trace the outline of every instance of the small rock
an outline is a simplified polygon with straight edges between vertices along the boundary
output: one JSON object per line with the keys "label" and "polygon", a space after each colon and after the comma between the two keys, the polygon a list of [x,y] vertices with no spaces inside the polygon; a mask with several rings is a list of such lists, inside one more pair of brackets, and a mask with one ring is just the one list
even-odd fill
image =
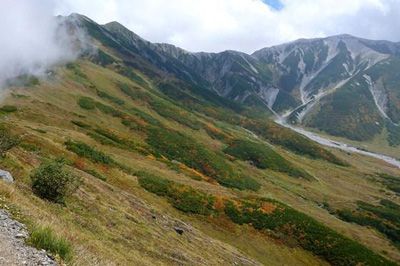
{"label": "small rock", "polygon": [[0,180],[2,180],[8,183],[13,183],[14,181],[13,177],[12,176],[9,172],[2,170],[0,170]]}
{"label": "small rock", "polygon": [[180,235],[182,235],[184,233],[184,229],[179,227],[174,227],[174,230]]}
{"label": "small rock", "polygon": [[18,239],[22,239],[27,237],[27,235],[22,233],[19,233],[14,236]]}

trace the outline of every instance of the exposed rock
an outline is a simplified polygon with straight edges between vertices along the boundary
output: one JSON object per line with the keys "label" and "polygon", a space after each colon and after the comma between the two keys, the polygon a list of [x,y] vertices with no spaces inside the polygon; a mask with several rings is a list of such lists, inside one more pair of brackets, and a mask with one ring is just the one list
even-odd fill
{"label": "exposed rock", "polygon": [[184,229],[179,227],[174,227],[174,230],[180,235],[182,235],[184,233]]}
{"label": "exposed rock", "polygon": [[13,183],[14,181],[13,177],[12,176],[9,172],[2,170],[0,170],[0,180],[2,180],[9,183]]}

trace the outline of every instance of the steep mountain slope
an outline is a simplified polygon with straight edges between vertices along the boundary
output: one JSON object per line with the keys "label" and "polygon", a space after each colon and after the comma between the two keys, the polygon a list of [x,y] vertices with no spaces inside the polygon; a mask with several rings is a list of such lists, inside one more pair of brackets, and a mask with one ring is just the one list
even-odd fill
{"label": "steep mountain slope", "polygon": [[[398,132],[396,117],[392,115],[397,112],[398,108],[397,86],[396,80],[399,45],[391,42],[365,40],[346,35],[342,35],[322,39],[297,41],[292,43],[258,51],[253,55],[266,62],[274,62],[282,73],[279,82],[281,89],[289,92],[303,103],[297,107],[286,105],[282,106],[279,101],[274,104],[276,111],[293,110],[287,115],[292,122],[303,122],[304,119],[308,120],[305,124],[309,126],[318,128],[334,135],[343,136],[356,140],[368,140],[379,134],[388,122],[388,128]],[[310,112],[314,114],[307,117]],[[370,75],[375,76],[372,80]]]}
{"label": "steep mountain slope", "polygon": [[[347,35],[340,35],[322,39],[300,40],[294,42],[260,50],[251,55],[233,51],[227,51],[219,53],[192,53],[168,44],[153,44],[141,38],[117,22],[113,22],[102,26],[86,25],[90,32],[94,35],[93,28],[102,33],[101,41],[108,43],[117,42],[122,53],[133,55],[153,64],[166,73],[174,76],[203,91],[208,90],[228,99],[254,107],[266,109],[285,117],[293,123],[299,123],[322,130],[330,134],[363,141],[370,140],[385,130],[389,145],[398,146],[400,131],[398,126],[399,116],[399,102],[397,82],[398,57],[400,53],[400,45],[392,42],[366,40]],[[352,82],[360,88],[350,89]],[[348,103],[337,104],[346,98]],[[136,63],[136,67],[145,68]]]}
{"label": "steep mountain slope", "polygon": [[[10,170],[16,181],[13,185],[0,182],[0,208],[8,208],[16,218],[25,222],[31,231],[44,224],[72,245],[73,258],[66,263],[81,265],[109,264],[136,265],[394,265],[400,261],[400,253],[398,247],[400,170],[379,160],[325,148],[296,133],[273,122],[265,105],[269,97],[261,98],[255,86],[253,94],[260,103],[242,101],[233,89],[224,95],[220,76],[225,77],[227,84],[236,78],[258,85],[256,72],[269,65],[234,51],[217,54],[192,54],[171,46],[149,43],[115,23],[102,26],[82,16],[75,15],[64,20],[71,28],[83,26],[96,50],[90,49],[77,61],[51,70],[47,78],[22,77],[23,84],[10,86],[0,108],[0,143],[12,143],[5,148],[1,145],[0,169]],[[82,179],[79,189],[61,204],[42,199],[32,188],[31,174],[41,163],[63,157],[69,171]],[[215,72],[209,72],[205,64],[215,67]],[[194,58],[198,58],[199,66],[194,65]],[[277,77],[272,74],[271,83]],[[270,79],[265,77],[266,86]],[[223,71],[225,65],[229,71]]]}

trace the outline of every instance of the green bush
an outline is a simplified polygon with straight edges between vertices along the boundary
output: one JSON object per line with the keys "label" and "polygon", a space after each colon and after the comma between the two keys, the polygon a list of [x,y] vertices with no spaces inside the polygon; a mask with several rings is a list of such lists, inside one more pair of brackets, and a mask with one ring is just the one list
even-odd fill
{"label": "green bush", "polygon": [[135,100],[141,100],[145,102],[149,103],[153,110],[159,114],[159,115],[172,120],[196,130],[201,128],[201,123],[191,114],[183,109],[178,107],[174,104],[161,98],[152,95],[144,91],[140,88],[123,83],[119,83],[118,85],[122,92],[130,97]]}
{"label": "green bush", "polygon": [[0,108],[0,112],[6,113],[10,113],[18,111],[18,108],[15,106],[10,105],[6,105],[1,107]]}
{"label": "green bush", "polygon": [[0,157],[4,157],[7,151],[8,151],[14,147],[19,144],[20,140],[16,136],[12,135],[8,129],[4,126],[0,126]]}
{"label": "green bush", "polygon": [[226,161],[222,156],[208,149],[193,139],[187,136],[175,131],[159,128],[151,128],[148,132],[148,137],[147,142],[153,149],[156,155],[159,156],[163,155],[170,160],[176,160],[208,176],[213,178],[222,185],[229,187],[233,187],[241,190],[246,189],[257,190],[260,186],[257,181],[249,177],[240,177]]}
{"label": "green bush", "polygon": [[389,121],[387,122],[386,123],[386,127],[388,131],[388,142],[390,146],[396,147],[400,145],[400,126],[398,125],[393,125],[393,123]]}
{"label": "green bush", "polygon": [[219,216],[223,213],[233,222],[240,225],[244,224],[248,224],[261,231],[266,232],[272,230],[277,235],[284,236],[284,240],[289,240],[297,242],[301,247],[325,259],[333,265],[396,265],[373,252],[357,242],[339,234],[314,219],[279,202],[272,200],[261,198],[254,198],[245,200],[233,199],[224,199],[216,205],[216,197],[212,195],[196,190],[189,186],[176,183],[172,181],[149,174],[145,172],[138,172],[139,184],[148,191],[168,199],[172,206],[184,212],[202,215],[212,215]]}
{"label": "green bush", "polygon": [[188,186],[182,185],[153,175],[145,172],[138,172],[137,174],[139,177],[138,181],[141,186],[148,191],[160,196],[168,198],[172,205],[177,209],[187,213],[191,213],[205,215],[209,215],[214,211],[213,207],[215,199],[213,196],[195,190]]}
{"label": "green bush", "polygon": [[110,116],[121,118],[125,117],[125,114],[123,112],[116,109],[110,106],[103,104],[99,102],[96,102],[96,105],[97,109],[98,109],[105,114],[112,115]]}
{"label": "green bush", "polygon": [[107,164],[105,165],[110,165],[115,163],[113,159],[107,155],[102,152],[97,150],[82,142],[75,142],[70,140],[66,142],[65,143],[67,149],[73,152],[82,157],[84,157],[96,163]]}
{"label": "green bush", "polygon": [[364,226],[368,226],[374,228],[378,231],[387,236],[393,242],[398,245],[400,244],[400,206],[397,204],[389,200],[380,200],[380,206],[372,205],[361,201],[357,202],[359,208],[357,210],[353,211],[347,209],[335,211],[339,218],[347,222],[355,223]]}
{"label": "green bush", "polygon": [[399,194],[400,194],[400,177],[394,176],[389,175],[384,173],[378,173],[377,176],[379,177],[379,181],[389,189]]}
{"label": "green bush", "polygon": [[240,124],[247,129],[250,130],[274,144],[279,145],[291,151],[300,155],[304,155],[309,157],[313,159],[322,159],[335,164],[342,166],[349,166],[349,164],[343,161],[327,150],[320,145],[297,133],[287,128],[285,128],[271,121],[261,121],[244,119]]}
{"label": "green bush", "polygon": [[73,254],[72,245],[65,239],[56,235],[50,227],[44,227],[38,226],[33,229],[28,240],[28,243],[38,249],[43,249],[54,255],[59,255],[65,262],[69,262],[72,258]]}
{"label": "green bush", "polygon": [[32,188],[35,194],[36,194],[42,198],[58,203],[64,203],[65,197],[76,191],[80,184],[80,178],[74,175],[65,168],[65,163],[60,160],[55,160],[57,161],[52,161],[41,164],[39,168],[35,170],[31,177],[32,181]]}
{"label": "green bush", "polygon": [[87,129],[91,128],[91,126],[85,123],[80,121],[72,120],[71,123],[81,128]]}
{"label": "green bush", "polygon": [[80,97],[78,101],[79,106],[84,109],[89,110],[94,110],[96,107],[96,103],[92,98],[88,97]]}
{"label": "green bush", "polygon": [[74,63],[68,63],[66,66],[66,68],[72,71],[74,75],[81,79],[87,80],[85,79],[87,79],[87,75],[83,72],[78,64]]}
{"label": "green bush", "polygon": [[93,110],[97,108],[97,109],[106,114],[121,118],[125,117],[124,113],[112,107],[96,101],[93,99],[89,97],[80,97],[78,101],[79,106],[84,109],[89,110]]}
{"label": "green bush", "polygon": [[144,87],[148,87],[148,85],[146,81],[140,76],[135,73],[132,69],[128,67],[123,66],[118,69],[118,73],[127,77],[138,84]]}
{"label": "green bush", "polygon": [[103,181],[106,181],[107,180],[106,176],[103,175],[92,169],[85,169],[84,171],[89,174]]}
{"label": "green bush", "polygon": [[224,152],[238,158],[242,160],[249,161],[257,167],[261,169],[267,169],[267,168],[278,171],[283,172],[295,177],[300,177],[308,179],[312,178],[308,173],[303,170],[295,168],[293,165],[281,156],[271,148],[262,143],[258,143],[245,140],[237,140],[232,142],[229,147],[224,150]]}
{"label": "green bush", "polygon": [[122,100],[103,91],[97,90],[97,95],[102,98],[109,100],[114,103],[118,105],[124,105],[125,102]]}
{"label": "green bush", "polygon": [[122,149],[130,151],[139,152],[146,155],[150,155],[146,148],[142,145],[130,139],[125,139],[118,136],[113,133],[113,132],[99,128],[97,128],[92,131],[88,131],[87,134],[89,136],[100,143],[104,145],[108,145]]}
{"label": "green bush", "polygon": [[[297,241],[300,246],[318,256],[322,257],[333,265],[397,265],[376,254],[362,245],[353,240],[341,235],[312,218],[285,205],[275,201],[264,199],[257,199],[255,200],[242,200],[238,205],[231,202],[225,203],[225,214],[234,222],[238,224],[249,224],[259,230],[272,230],[280,234]],[[266,203],[275,205],[275,209],[267,211],[263,211],[262,205]]]}
{"label": "green bush", "polygon": [[116,61],[114,58],[101,50],[98,50],[96,54],[91,56],[92,61],[95,63],[100,65],[104,67],[105,66],[115,63]]}
{"label": "green bush", "polygon": [[126,83],[118,83],[117,85],[118,87],[121,91],[132,99],[135,100],[141,100],[145,102],[151,102],[152,100],[152,95],[151,95],[147,92],[143,90],[139,87],[130,85]]}

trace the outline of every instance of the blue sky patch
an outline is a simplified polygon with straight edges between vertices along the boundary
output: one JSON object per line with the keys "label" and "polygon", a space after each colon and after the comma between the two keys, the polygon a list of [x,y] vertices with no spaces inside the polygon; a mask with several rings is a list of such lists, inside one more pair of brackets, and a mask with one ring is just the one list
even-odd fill
{"label": "blue sky patch", "polygon": [[264,3],[277,10],[281,10],[285,7],[284,6],[280,0],[262,0]]}

